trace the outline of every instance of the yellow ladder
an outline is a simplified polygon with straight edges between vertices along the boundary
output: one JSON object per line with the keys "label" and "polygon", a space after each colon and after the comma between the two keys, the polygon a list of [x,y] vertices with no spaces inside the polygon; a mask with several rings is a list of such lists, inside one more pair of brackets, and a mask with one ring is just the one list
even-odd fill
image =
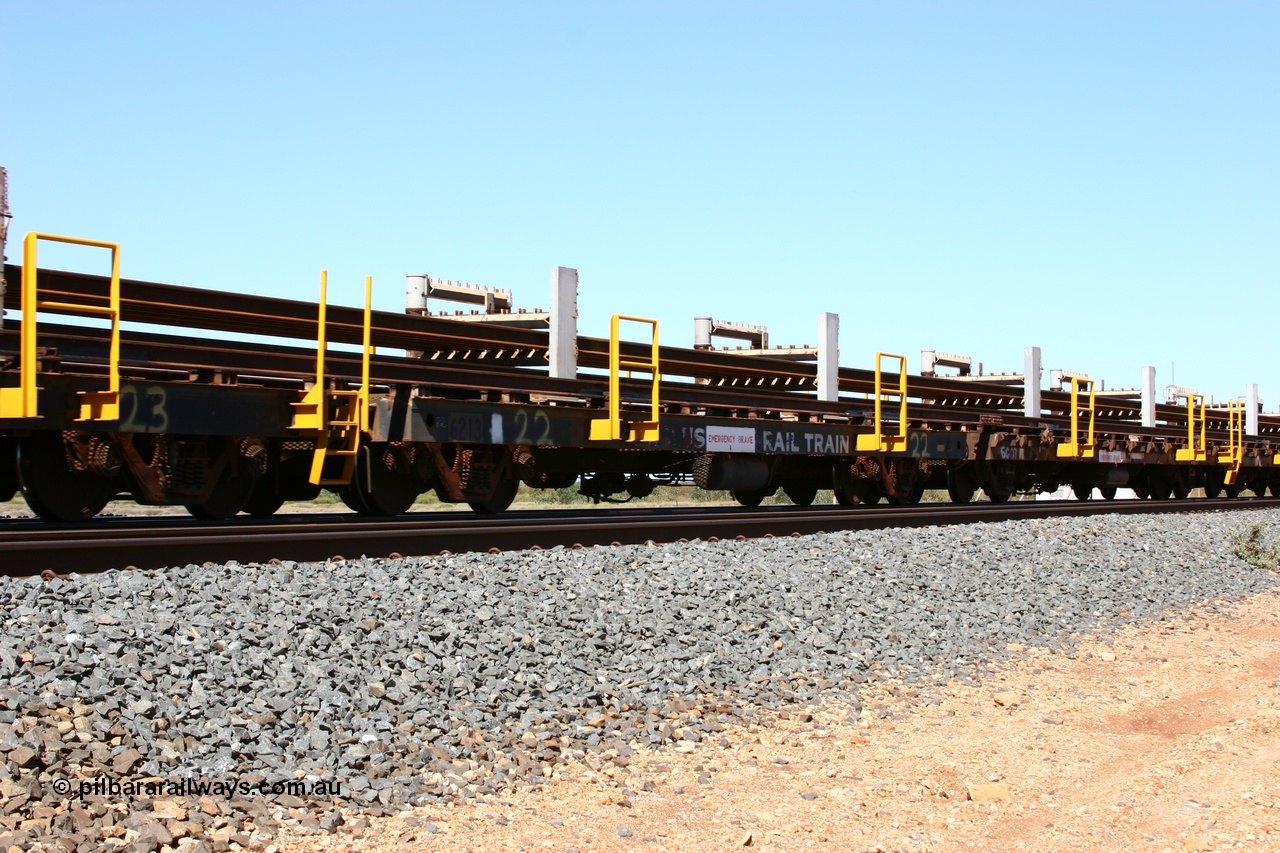
{"label": "yellow ladder", "polygon": [[[857,435],[857,450],[877,452],[899,452],[905,450],[907,445],[907,373],[906,356],[877,352],[874,386],[874,433]],[[899,399],[898,431],[896,435],[887,435],[882,432],[882,404],[886,398],[896,394]],[[884,359],[896,359],[899,363],[898,390],[884,389],[882,363]]]}
{"label": "yellow ladder", "polygon": [[[625,440],[651,442],[659,439],[659,390],[661,377],[659,362],[659,332],[658,321],[645,318],[616,314],[611,317],[610,340],[609,417],[590,421],[590,440],[624,440],[621,413],[620,373],[622,369],[635,370],[647,371],[651,374],[650,417],[648,421],[628,421],[629,433]],[[648,324],[652,329],[651,352],[649,360],[622,359],[620,349],[620,321]]]}
{"label": "yellow ladder", "polygon": [[[327,271],[322,271],[318,317],[316,382],[304,394],[301,400],[292,404],[296,410],[291,428],[311,432],[315,443],[308,481],[315,485],[348,485],[352,480],[361,437],[368,429],[369,383],[371,344],[371,276],[366,277],[361,376],[361,386],[355,390],[329,390],[325,370],[327,295]],[[324,477],[325,462],[331,459],[342,459],[342,467],[336,476]]]}
{"label": "yellow ladder", "polygon": [[[1095,454],[1095,444],[1094,440],[1096,413],[1096,398],[1092,380],[1078,377],[1071,377],[1072,408],[1071,413],[1071,432],[1070,441],[1057,445],[1057,457],[1093,458]],[[1081,441],[1080,422],[1080,414],[1088,414],[1088,426],[1084,441]],[[1089,393],[1087,405],[1081,405],[1081,386],[1086,387]]]}
{"label": "yellow ladder", "polygon": [[[108,388],[104,390],[80,391],[80,413],[77,420],[119,421],[120,280],[119,275],[119,245],[114,243],[32,232],[24,237],[21,309],[19,387],[0,389],[0,418],[38,418],[37,353],[37,311],[44,310],[73,315],[105,317],[111,321]],[[37,245],[40,240],[109,249],[112,256],[108,306],[39,300],[37,285]]]}
{"label": "yellow ladder", "polygon": [[[1187,395],[1188,411],[1188,446],[1184,449],[1178,449],[1175,454],[1175,460],[1180,461],[1202,462],[1207,461],[1206,428],[1206,407],[1203,395],[1190,393]],[[1199,424],[1200,430],[1198,442],[1195,433],[1197,420]],[[1199,400],[1199,406],[1198,415],[1196,405]]]}
{"label": "yellow ladder", "polygon": [[1225,477],[1224,484],[1229,486],[1236,484],[1243,461],[1244,405],[1238,400],[1230,400],[1228,406],[1228,420],[1229,438],[1227,450],[1218,454],[1217,459],[1219,464],[1228,466]]}

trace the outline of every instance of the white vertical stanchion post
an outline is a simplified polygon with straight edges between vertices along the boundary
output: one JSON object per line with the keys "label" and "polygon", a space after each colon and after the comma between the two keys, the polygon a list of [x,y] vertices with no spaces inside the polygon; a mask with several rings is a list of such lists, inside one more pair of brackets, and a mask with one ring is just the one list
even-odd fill
{"label": "white vertical stanchion post", "polygon": [[819,401],[836,402],[839,398],[839,315],[834,313],[824,312],[819,314],[818,321],[817,397]]}
{"label": "white vertical stanchion post", "polygon": [[577,371],[578,271],[572,268],[555,267],[550,270],[550,303],[549,372],[552,378],[576,378]]}
{"label": "white vertical stanchion post", "polygon": [[1024,415],[1029,418],[1038,420],[1042,414],[1041,399],[1041,351],[1039,347],[1032,346],[1024,348]]}
{"label": "white vertical stanchion post", "polygon": [[709,317],[694,317],[695,328],[693,349],[703,351],[712,349],[712,341],[711,343],[713,318]]}
{"label": "white vertical stanchion post", "polygon": [[1246,396],[1245,435],[1258,437],[1259,431],[1259,403],[1258,384],[1251,383],[1246,386]]}
{"label": "white vertical stanchion post", "polygon": [[1143,367],[1141,395],[1142,413],[1142,426],[1150,428],[1155,426],[1156,418],[1156,375],[1154,366]]}
{"label": "white vertical stanchion post", "polygon": [[427,288],[429,277],[425,274],[407,274],[406,279],[406,306],[405,310],[407,314],[424,317],[427,313]]}
{"label": "white vertical stanchion post", "polygon": [[[427,293],[429,278],[428,274],[406,274],[406,314],[413,316],[424,316],[428,315],[427,304]],[[421,358],[424,352],[416,350],[405,350],[406,358]]]}

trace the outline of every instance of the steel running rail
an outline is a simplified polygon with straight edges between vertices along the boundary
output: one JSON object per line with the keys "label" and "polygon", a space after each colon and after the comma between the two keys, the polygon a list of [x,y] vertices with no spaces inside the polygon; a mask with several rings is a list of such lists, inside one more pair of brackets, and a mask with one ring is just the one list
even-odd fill
{"label": "steel running rail", "polygon": [[497,518],[452,512],[415,513],[387,520],[372,520],[354,515],[301,516],[263,521],[242,518],[220,522],[199,522],[191,519],[125,518],[101,519],[85,526],[49,525],[15,519],[0,521],[0,573],[15,575],[99,571],[132,567],[142,569],[234,560],[244,564],[280,559],[323,562],[338,555],[378,557],[602,545],[658,543],[698,538],[706,540],[793,536],[846,530],[936,526],[1058,516],[1245,511],[1280,507],[1280,499],[1082,502],[1076,501],[1016,501],[1000,504],[923,504],[912,507],[874,506],[845,509],[837,507],[776,507],[764,512],[725,507],[708,510],[598,510],[572,515],[551,511],[516,511]]}

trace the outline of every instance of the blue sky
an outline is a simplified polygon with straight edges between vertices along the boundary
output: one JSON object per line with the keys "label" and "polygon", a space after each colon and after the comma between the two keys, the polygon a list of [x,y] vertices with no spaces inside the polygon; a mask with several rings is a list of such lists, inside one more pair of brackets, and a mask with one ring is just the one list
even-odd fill
{"label": "blue sky", "polygon": [[[0,3],[5,39],[5,96],[0,105],[0,163],[10,171],[11,261],[28,229],[120,241],[126,277],[313,300],[321,267],[330,269],[331,302],[357,303],[365,274],[374,275],[376,307],[400,311],[409,271],[512,289],[520,306],[545,307],[551,265],[580,269],[580,331],[605,336],[611,312],[660,318],[665,344],[690,345],[695,314],[769,326],[773,343],[814,343],[818,312],[840,313],[843,365],[871,367],[876,349],[908,354],[914,371],[922,348],[970,354],[991,370],[1021,371],[1023,346],[1040,345],[1046,366],[1087,372],[1112,387],[1137,385],[1142,365],[1156,365],[1158,382],[1194,386],[1223,400],[1257,381],[1269,412],[1280,406],[1276,332],[1280,316],[1280,7],[1270,3],[643,3],[367,3]],[[48,264],[97,270],[101,258],[47,251]]]}

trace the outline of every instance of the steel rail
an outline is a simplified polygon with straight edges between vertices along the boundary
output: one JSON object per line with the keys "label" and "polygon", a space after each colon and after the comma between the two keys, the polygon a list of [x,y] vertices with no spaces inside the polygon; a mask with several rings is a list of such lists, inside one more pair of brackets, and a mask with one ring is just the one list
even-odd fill
{"label": "steel rail", "polygon": [[[127,331],[121,336],[121,361],[123,375],[183,381],[199,373],[213,371],[236,375],[237,384],[263,384],[275,387],[300,387],[314,375],[314,352],[307,347],[197,339],[186,336]],[[554,379],[539,371],[474,362],[436,362],[383,354],[372,358],[372,379],[376,385],[410,384],[444,393],[543,394],[579,398],[587,405],[599,405],[605,393],[606,376],[584,375],[576,379]],[[870,401],[846,397],[832,404],[792,391],[698,385],[682,382],[662,382],[661,399],[668,410],[749,412],[752,419],[768,420],[784,413],[834,417],[859,423],[870,410]],[[64,370],[98,376],[109,339],[108,330],[45,323],[41,339],[56,352]],[[991,422],[991,410],[929,401],[908,405],[908,422],[921,425],[973,426]],[[1098,435],[1136,435],[1151,438],[1181,440],[1185,423],[1172,420],[1163,427],[1150,429],[1100,414],[1095,427]],[[1034,419],[1013,411],[999,413],[1000,427],[1036,429],[1048,424],[1062,428],[1069,425],[1067,412],[1046,414]],[[358,382],[360,371],[359,353],[332,351],[326,356],[331,377]],[[622,380],[625,401],[646,402],[650,390],[647,382]],[[1220,442],[1227,438],[1223,425],[1211,420],[1206,436]],[[0,330],[0,352],[17,340],[18,330]]]}
{"label": "steel rail", "polygon": [[[121,279],[121,316],[126,321],[306,340],[315,340],[317,306],[309,302]],[[445,319],[374,311],[374,346],[440,353],[502,350],[523,352],[522,363],[539,362],[548,347],[548,336],[542,331],[464,323]],[[663,374],[708,379],[739,391],[766,389],[782,393],[811,392],[816,385],[816,365],[784,361],[767,357],[665,346],[659,350]],[[1022,388],[995,383],[955,382],[942,377],[909,377],[909,396],[918,399],[1015,410],[1022,405]],[[89,304],[106,303],[109,287],[107,277],[41,269],[41,288],[52,299],[75,299]],[[361,310],[334,304],[328,308],[329,340],[359,345],[362,333]],[[579,364],[586,369],[608,369],[608,343],[604,338],[579,337]],[[844,367],[839,370],[841,391],[869,395],[875,387],[875,370]],[[4,271],[11,284],[6,295],[6,306],[20,309],[22,267],[7,264]],[[1104,398],[1103,409],[1138,417],[1141,404],[1124,398]],[[1046,389],[1042,394],[1043,405],[1052,411],[1069,408],[1070,394]],[[1157,407],[1157,417],[1171,424],[1185,418],[1185,408],[1162,404]],[[626,357],[644,357],[644,344],[623,344]]]}
{"label": "steel rail", "polygon": [[[314,352],[308,348],[197,339],[184,336],[127,331],[121,337],[122,374],[158,379],[184,380],[203,371],[235,374],[237,384],[264,384],[274,387],[300,387],[314,375]],[[604,399],[606,377],[585,375],[575,379],[553,379],[544,372],[472,362],[434,362],[384,354],[372,358],[372,381],[379,385],[411,384],[445,393],[490,392],[578,397],[587,405]],[[834,416],[860,424],[870,409],[870,401],[846,397],[832,404],[795,392],[698,385],[682,382],[663,382],[660,397],[669,410],[750,412],[753,419],[769,420],[787,414]],[[42,339],[56,352],[65,372],[98,371],[109,339],[107,330],[52,324],[42,326]],[[969,406],[912,402],[908,408],[909,423],[922,425],[973,426],[990,422],[991,411]],[[1170,423],[1162,429],[1148,429],[1100,415],[1095,426],[1099,435],[1120,434],[1167,438],[1170,430],[1182,431],[1183,424]],[[331,377],[357,382],[361,371],[359,354],[334,350],[326,356]],[[1068,414],[1048,414],[1034,420],[1014,411],[1000,414],[1000,426],[1033,429],[1049,424],[1066,428]],[[622,380],[625,400],[645,402],[650,391],[646,382]],[[0,351],[17,339],[18,330],[0,330]],[[1206,435],[1218,442],[1225,440],[1226,432],[1214,424]]]}
{"label": "steel rail", "polygon": [[1062,516],[1078,517],[1106,514],[1180,513],[1280,508],[1280,499],[1227,500],[1141,501],[1024,501],[999,504],[925,504],[912,507],[876,506],[847,509],[834,506],[696,510],[677,509],[621,510],[557,515],[546,512],[511,512],[499,517],[478,517],[454,513],[418,514],[375,522],[355,515],[294,517],[293,521],[238,519],[225,522],[172,521],[159,523],[153,519],[101,519],[79,527],[10,520],[0,523],[0,573],[21,576],[43,573],[91,572],[130,567],[145,569],[215,562],[263,563],[272,560],[321,561],[340,555],[349,558],[513,550],[703,539],[776,537],[851,530],[964,524]]}
{"label": "steel rail", "polygon": [[[316,304],[306,302],[123,279],[120,283],[121,317],[125,321],[312,341],[316,336]],[[546,332],[460,323],[452,320],[373,311],[373,346],[426,352],[515,348],[545,352],[549,343]],[[740,390],[811,391],[817,367],[767,358],[698,351],[668,346],[659,349],[662,374],[742,383]],[[40,270],[41,289],[49,299],[77,299],[90,305],[107,302],[108,282],[105,277],[53,270]],[[981,387],[976,383],[963,384],[924,379],[922,388],[937,398],[1020,400],[1004,386]],[[337,343],[360,344],[362,337],[362,311],[334,304],[327,309],[327,339]],[[579,337],[579,363],[582,368],[608,370],[608,340]],[[874,386],[874,372],[842,368],[842,390],[869,393]],[[10,264],[4,269],[11,282],[5,305],[20,309],[21,268]],[[640,345],[624,345],[628,358],[645,356]]]}
{"label": "steel rail", "polygon": [[[317,305],[308,302],[123,279],[120,283],[121,316],[124,321],[315,341]],[[464,323],[443,319],[373,311],[373,346],[428,352],[444,350],[498,348],[548,349],[548,335],[542,331]],[[721,380],[792,391],[810,391],[814,386],[817,367],[756,356],[745,356],[664,346],[659,354],[663,374]],[[106,303],[109,287],[106,277],[54,270],[40,270],[41,290],[51,300],[75,299],[90,305]],[[921,390],[943,398],[1013,401],[1021,398],[1005,386],[949,383],[922,378]],[[362,310],[333,304],[327,308],[327,338],[335,343],[360,344],[362,337]],[[606,339],[579,337],[579,364],[583,368],[608,370],[609,343]],[[868,393],[874,388],[874,370],[841,369],[841,389]],[[22,267],[9,265],[4,268],[10,283],[5,306],[20,310]],[[631,359],[645,356],[642,345],[624,343],[623,353]]]}

